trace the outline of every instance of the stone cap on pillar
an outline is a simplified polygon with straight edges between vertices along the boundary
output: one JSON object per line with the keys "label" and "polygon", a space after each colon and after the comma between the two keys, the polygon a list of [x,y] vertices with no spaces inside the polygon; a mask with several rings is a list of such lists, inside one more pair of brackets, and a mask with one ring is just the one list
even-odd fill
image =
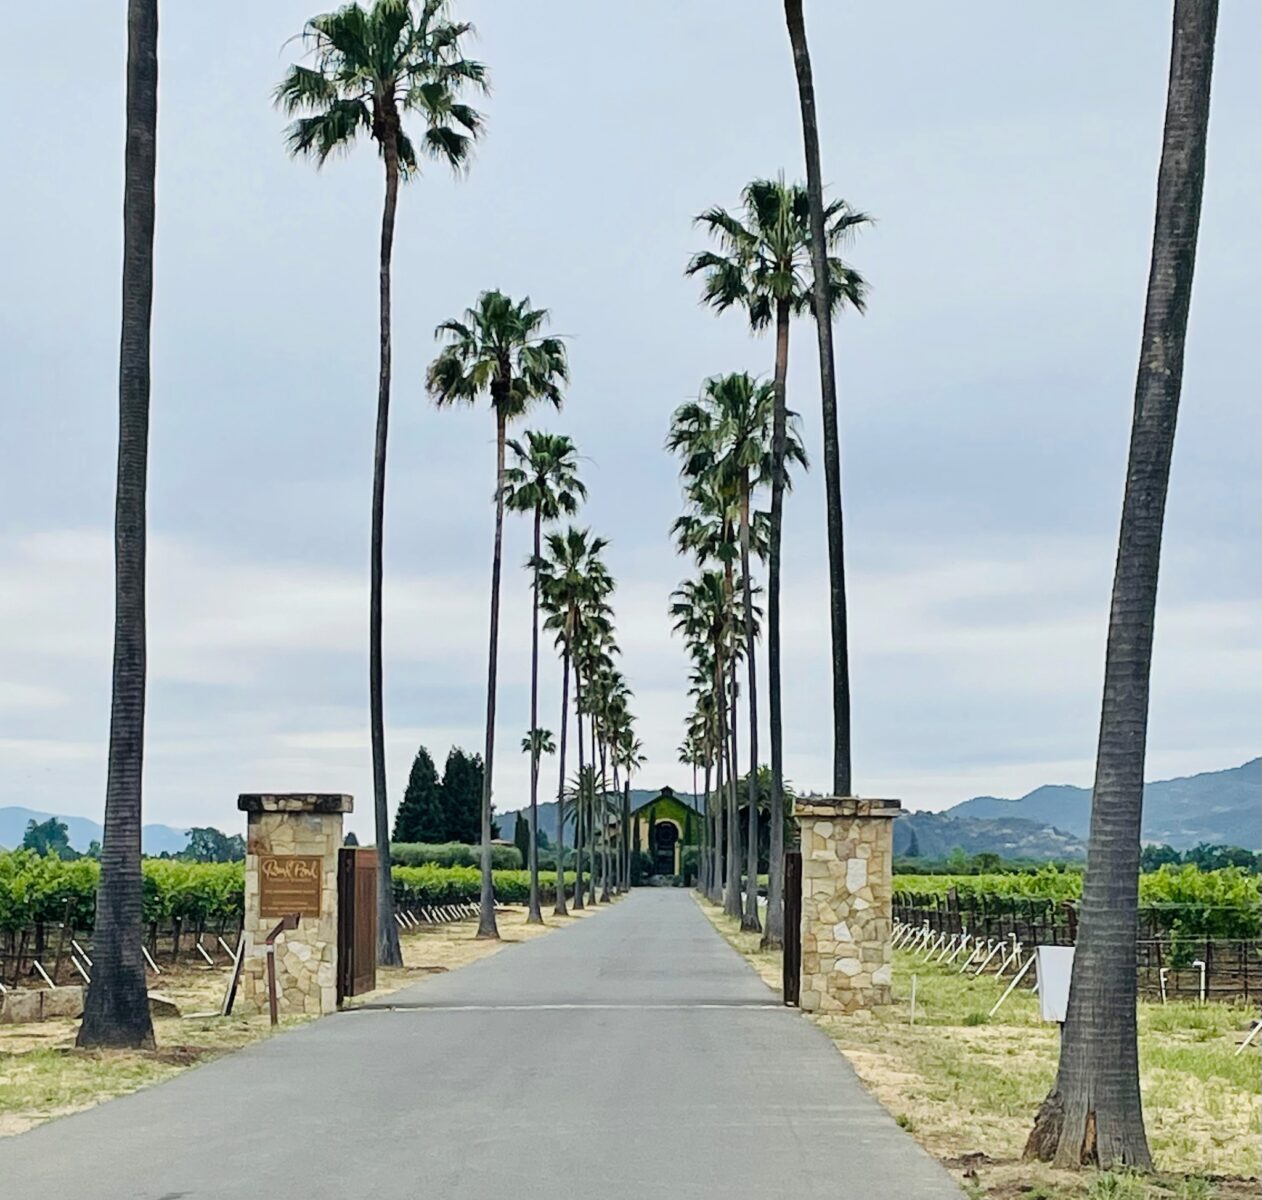
{"label": "stone cap on pillar", "polygon": [[258,794],[245,793],[238,796],[238,807],[240,811],[251,813],[314,813],[327,814],[348,813],[353,811],[353,796],[345,794],[281,793]]}
{"label": "stone cap on pillar", "polygon": [[892,819],[902,815],[901,801],[894,799],[885,799],[850,797],[795,797],[792,814],[795,819],[810,818],[814,819],[855,818]]}

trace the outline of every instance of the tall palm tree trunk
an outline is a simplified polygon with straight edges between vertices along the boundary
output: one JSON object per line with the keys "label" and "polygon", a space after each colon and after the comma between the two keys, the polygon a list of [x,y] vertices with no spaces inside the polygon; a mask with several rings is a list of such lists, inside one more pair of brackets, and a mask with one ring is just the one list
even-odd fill
{"label": "tall palm tree trunk", "polygon": [[801,0],[785,0],[786,20],[794,58],[802,119],[810,216],[813,289],[820,365],[830,588],[834,722],[833,790],[838,797],[851,795],[851,725],[847,617],[837,401],[823,192],[813,80]]}
{"label": "tall palm tree trunk", "polygon": [[710,785],[711,768],[708,750],[703,769],[703,810],[702,814],[703,846],[701,857],[702,867],[700,883],[702,895],[710,896],[712,888],[713,856],[713,833]]}
{"label": "tall palm tree trunk", "polygon": [[564,836],[565,822],[565,775],[568,725],[570,656],[568,636],[563,643],[563,684],[561,710],[559,751],[559,775],[557,799],[557,842],[556,896],[554,903],[554,916],[568,916],[565,894]]}
{"label": "tall palm tree trunk", "polygon": [[543,924],[540,899],[538,852],[538,785],[541,755],[538,740],[539,629],[541,537],[542,515],[540,506],[536,505],[534,514],[532,611],[531,702],[530,736],[532,740],[530,814],[530,844],[528,850],[530,878],[529,906],[527,923]]}
{"label": "tall palm tree trunk", "polygon": [[730,866],[730,857],[728,853],[728,838],[730,831],[725,817],[727,801],[725,786],[727,734],[725,710],[726,687],[724,678],[720,643],[715,645],[715,670],[716,722],[718,737],[716,764],[716,782],[715,811],[716,831],[714,892],[711,899],[717,904],[722,904],[727,876]]}
{"label": "tall palm tree trunk", "polygon": [[[704,814],[702,818],[702,831],[696,860],[697,864],[697,878],[695,886],[699,888],[703,888],[702,879],[704,872],[704,849],[706,833],[705,833]],[[698,780],[697,761],[694,747],[690,751],[693,788],[693,803],[694,807],[699,794],[697,786]]]}
{"label": "tall palm tree trunk", "polygon": [[491,587],[484,770],[481,803],[481,888],[478,938],[498,938],[492,868],[492,791],[495,733],[500,585],[501,580],[506,428],[506,404],[495,403],[497,467],[495,503],[495,528]]}
{"label": "tall palm tree trunk", "polygon": [[374,453],[373,502],[371,535],[369,656],[370,660],[370,716],[373,774],[375,833],[378,863],[377,874],[377,956],[379,966],[402,966],[402,957],[394,911],[390,856],[390,836],[384,726],[382,668],[382,603],[384,506],[391,379],[391,264],[399,181],[397,143],[398,117],[395,113],[393,127],[387,121],[381,143],[385,164],[385,189],[380,244],[379,271],[379,387]]}
{"label": "tall palm tree trunk", "polygon": [[584,805],[583,800],[584,782],[584,750],[582,708],[582,687],[581,672],[576,658],[574,662],[576,739],[579,760],[578,785],[575,795],[575,854],[576,876],[573,904],[575,910],[585,909],[586,905],[584,893]]}
{"label": "tall palm tree trunk", "polygon": [[602,882],[600,898],[602,902],[610,902],[612,898],[611,885],[611,863],[608,807],[608,794],[606,785],[607,751],[606,744],[602,738],[600,746],[600,772],[601,788],[600,811]]}
{"label": "tall palm tree trunk", "polygon": [[599,857],[599,845],[596,818],[596,767],[597,761],[596,738],[596,716],[594,712],[588,715],[588,725],[590,744],[591,784],[587,798],[589,857],[589,884],[588,903],[594,906],[598,903],[596,882]]}
{"label": "tall palm tree trunk", "polygon": [[786,386],[789,343],[790,309],[788,302],[780,299],[776,306],[776,350],[773,383],[774,399],[772,453],[772,481],[768,560],[768,672],[771,779],[767,907],[762,945],[763,949],[780,949],[783,945],[784,831],[783,730],[782,711],[780,597],[787,418]]}
{"label": "tall palm tree trunk", "polygon": [[1026,1148],[1027,1155],[1053,1160],[1056,1165],[1151,1168],[1140,1099],[1136,1025],[1137,908],[1144,765],[1155,610],[1165,506],[1181,388],[1183,361],[1201,206],[1218,0],[1176,0],[1162,154],[1158,177],[1156,215],[1124,499],[1112,596],[1088,853],[1068,1010],[1056,1083],[1041,1108]]}
{"label": "tall palm tree trunk", "polygon": [[630,800],[630,777],[623,781],[622,804],[623,814],[625,873],[625,885],[628,892],[631,888],[631,828],[632,822]]}
{"label": "tall palm tree trunk", "polygon": [[727,846],[728,876],[725,894],[725,913],[738,919],[742,918],[742,897],[740,852],[741,846],[738,787],[738,747],[736,673],[737,657],[734,644],[728,665],[731,700],[729,706],[725,699],[723,719],[729,724],[728,743],[729,747],[728,814],[728,842]]}
{"label": "tall palm tree trunk", "polygon": [[750,731],[750,767],[747,791],[748,807],[747,826],[745,906],[741,924],[742,931],[761,931],[758,909],[758,722],[756,673],[755,632],[750,573],[750,526],[748,485],[746,481],[741,506],[740,550],[741,554],[745,636],[747,657],[748,696],[747,701]]}
{"label": "tall palm tree trunk", "polygon": [[109,752],[100,881],[97,894],[93,973],[76,1042],[81,1047],[154,1048],[142,950],[141,816],[146,674],[146,616],[145,599],[146,507],[156,154],[158,0],[129,0],[124,203],[124,241],[119,376],[119,443],[117,465],[115,524],[115,619]]}
{"label": "tall palm tree trunk", "polygon": [[[617,753],[612,753],[609,774],[613,776],[613,813],[616,817],[613,821],[613,839],[610,845],[610,868],[613,873],[613,892],[617,893],[622,891],[622,796],[621,777],[618,773]],[[607,795],[604,799],[604,810],[606,810],[606,824],[611,806]]]}

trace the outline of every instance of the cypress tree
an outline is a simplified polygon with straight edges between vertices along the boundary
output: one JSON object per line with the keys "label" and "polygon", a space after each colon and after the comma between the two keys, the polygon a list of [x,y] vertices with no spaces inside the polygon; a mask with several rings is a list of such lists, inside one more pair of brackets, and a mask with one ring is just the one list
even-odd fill
{"label": "cypress tree", "polygon": [[440,840],[476,844],[481,842],[481,816],[483,761],[480,755],[469,754],[459,747],[452,747],[446,762],[442,782],[442,794],[446,821],[445,836]]}
{"label": "cypress tree", "polygon": [[432,758],[424,746],[420,746],[413,762],[404,798],[397,811],[392,841],[400,842],[442,842],[447,840],[447,822],[445,818],[443,793]]}
{"label": "cypress tree", "polygon": [[514,844],[522,856],[522,861],[524,865],[529,862],[529,847],[530,843],[529,822],[527,817],[524,813],[518,812],[514,832]]}

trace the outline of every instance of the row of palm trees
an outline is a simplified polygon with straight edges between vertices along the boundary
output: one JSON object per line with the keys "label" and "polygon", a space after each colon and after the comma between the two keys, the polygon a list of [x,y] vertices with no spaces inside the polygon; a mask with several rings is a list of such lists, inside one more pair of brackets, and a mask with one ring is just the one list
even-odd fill
{"label": "row of palm trees", "polygon": [[[632,691],[613,661],[619,653],[611,603],[615,583],[602,555],[608,543],[588,530],[571,524],[565,530],[548,533],[545,545],[532,556],[537,636],[539,608],[545,613],[544,628],[554,634],[562,665],[557,812],[558,838],[554,913],[566,916],[564,830],[568,821],[574,824],[576,878],[573,903],[576,909],[604,901],[631,887],[630,780],[644,759],[630,706]],[[539,920],[536,807],[538,754],[532,755],[531,827],[531,920]],[[566,786],[571,677],[574,685],[573,700],[577,772]],[[537,713],[535,675],[532,670],[532,712]]]}
{"label": "row of palm trees", "polygon": [[[774,368],[769,382],[743,374],[719,375],[705,382],[700,397],[676,410],[667,444],[681,459],[687,509],[673,527],[679,551],[694,555],[702,574],[675,593],[671,611],[692,655],[694,708],[688,720],[686,744],[707,778],[715,774],[717,804],[727,804],[726,821],[711,813],[708,782],[704,889],[748,930],[759,930],[757,879],[758,676],[755,652],[759,619],[750,559],[758,556],[767,566],[768,693],[771,773],[770,854],[765,948],[782,945],[784,795],[780,583],[785,492],[791,490],[790,467],[808,465],[796,415],[787,408],[786,387],[792,320],[815,309],[810,196],[807,188],[780,178],[755,180],[745,187],[737,213],[716,206],[696,218],[717,246],[694,254],[685,272],[702,277],[704,302],[720,312],[739,307],[754,333],[775,328]],[[867,283],[837,253],[871,218],[839,198],[824,207],[829,320],[846,307],[864,312]],[[738,662],[745,663],[750,790],[744,904],[741,900],[736,813]],[[769,511],[757,505],[769,493]]]}
{"label": "row of palm trees", "polygon": [[[291,65],[275,92],[276,105],[293,120],[286,134],[289,151],[321,166],[365,136],[375,142],[385,175],[378,262],[379,353],[370,539],[369,682],[374,812],[378,851],[379,963],[401,963],[389,870],[389,825],[383,701],[382,612],[386,466],[392,385],[392,258],[400,185],[419,178],[426,163],[466,170],[485,118],[466,98],[487,91],[486,66],[464,53],[472,26],[450,18],[447,0],[374,0],[365,7],[356,2],[310,19],[300,34],[306,60]],[[115,509],[116,583],[112,708],[101,878],[96,927],[96,966],[78,1039],[82,1046],[145,1046],[153,1043],[140,940],[140,843],[146,666],[145,628],[146,501],[157,120],[158,0],[128,0],[127,133],[124,223],[122,334],[120,350],[118,484]],[[526,482],[514,483],[506,461],[508,427],[539,401],[559,407],[569,371],[563,343],[543,333],[547,311],[489,290],[460,318],[442,323],[436,335],[446,344],[427,371],[426,388],[439,407],[488,398],[496,421],[495,537],[492,564],[483,799],[481,936],[495,936],[490,845],[502,535],[505,506],[534,507]],[[551,516],[543,500],[536,506],[536,560],[540,523]],[[537,703],[537,637],[532,690],[532,730]],[[514,451],[524,472],[535,448]]]}

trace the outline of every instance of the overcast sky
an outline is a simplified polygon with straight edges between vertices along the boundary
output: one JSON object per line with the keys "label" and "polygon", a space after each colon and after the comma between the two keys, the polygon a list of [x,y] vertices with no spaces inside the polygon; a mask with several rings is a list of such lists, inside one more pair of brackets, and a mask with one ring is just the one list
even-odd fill
{"label": "overcast sky", "polygon": [[[1048,5],[808,2],[825,176],[832,190],[879,219],[848,254],[871,282],[870,313],[838,325],[858,792],[938,808],[978,793],[1017,795],[1045,782],[1090,783],[1165,94],[1171,6],[1156,0]],[[774,0],[462,1],[493,79],[486,138],[466,179],[433,168],[402,193],[395,256],[395,379],[387,505],[385,672],[390,796],[397,803],[418,741],[441,763],[451,744],[481,748],[494,457],[490,411],[435,412],[422,389],[436,326],[490,287],[532,296],[569,340],[573,381],[564,411],[526,421],[576,438],[592,497],[581,519],[610,538],[619,635],[649,758],[641,786],[690,783],[677,761],[687,665],[666,618],[668,593],[689,570],[667,539],[680,502],[674,464],[661,449],[670,412],[712,372],[771,369],[771,342],[702,309],[681,267],[703,241],[690,219],[760,175],[803,174],[796,94],[781,5]],[[366,626],[381,167],[367,144],[321,171],[287,158],[269,93],[299,48],[285,44],[314,9],[306,0],[268,0],[209,23],[198,5],[163,4],[150,491],[150,641],[145,820],[237,828],[240,790],[351,791],[361,832],[370,825]],[[0,478],[0,803],[101,818],[108,723],[125,29],[122,0],[64,11],[30,4],[8,15],[8,92],[31,109],[3,132],[7,187],[0,191],[3,430]],[[1163,559],[1149,746],[1149,778],[1231,766],[1259,753],[1262,635],[1259,607],[1259,5],[1227,0],[1221,14],[1200,248]],[[822,464],[793,493],[786,513],[786,773],[800,789],[827,789],[831,757]],[[527,521],[507,527],[496,805],[506,811],[526,802],[527,763],[517,748],[528,721]],[[819,402],[812,329],[794,327],[789,394],[818,460]],[[558,665],[544,663],[544,722],[557,728]]]}

